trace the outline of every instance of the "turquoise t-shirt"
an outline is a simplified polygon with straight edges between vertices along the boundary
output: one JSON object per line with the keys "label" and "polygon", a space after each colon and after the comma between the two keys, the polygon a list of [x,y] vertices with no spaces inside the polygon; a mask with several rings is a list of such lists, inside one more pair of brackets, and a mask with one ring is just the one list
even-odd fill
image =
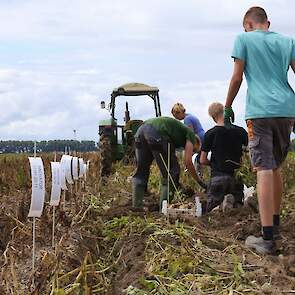
{"label": "turquoise t-shirt", "polygon": [[243,33],[237,36],[231,57],[243,60],[245,63],[244,71],[248,87],[247,93],[245,119],[279,117],[295,117],[295,94],[288,82],[287,72],[292,61],[295,60],[295,40],[270,31],[255,30],[251,32]]}

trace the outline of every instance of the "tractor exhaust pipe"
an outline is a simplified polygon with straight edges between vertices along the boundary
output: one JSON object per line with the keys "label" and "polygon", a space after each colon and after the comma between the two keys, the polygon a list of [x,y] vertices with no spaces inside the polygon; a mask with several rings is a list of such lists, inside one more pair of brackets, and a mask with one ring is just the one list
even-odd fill
{"label": "tractor exhaust pipe", "polygon": [[128,102],[126,102],[125,117],[124,119],[125,123],[126,124],[129,120],[130,122],[130,114],[128,108]]}

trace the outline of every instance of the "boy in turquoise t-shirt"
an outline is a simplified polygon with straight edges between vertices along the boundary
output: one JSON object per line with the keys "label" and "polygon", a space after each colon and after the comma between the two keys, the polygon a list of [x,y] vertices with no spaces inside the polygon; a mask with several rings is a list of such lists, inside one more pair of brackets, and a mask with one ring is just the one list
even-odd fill
{"label": "boy in turquoise t-shirt", "polygon": [[246,240],[246,245],[260,253],[267,254],[272,253],[275,249],[275,240],[279,238],[279,218],[282,193],[282,182],[280,167],[286,157],[290,141],[290,136],[295,116],[295,94],[288,82],[287,75],[290,65],[295,73],[295,40],[268,30],[270,25],[265,10],[260,7],[252,7],[246,12],[243,22],[245,32],[237,36],[232,54],[234,61],[234,68],[225,105],[224,117],[225,125],[230,126],[234,119],[234,114],[231,106],[239,90],[244,73],[246,78],[248,87],[246,102],[246,111],[245,118],[247,122],[249,141],[249,147],[252,165],[257,172],[257,187],[260,216],[262,227],[262,237],[249,236]]}

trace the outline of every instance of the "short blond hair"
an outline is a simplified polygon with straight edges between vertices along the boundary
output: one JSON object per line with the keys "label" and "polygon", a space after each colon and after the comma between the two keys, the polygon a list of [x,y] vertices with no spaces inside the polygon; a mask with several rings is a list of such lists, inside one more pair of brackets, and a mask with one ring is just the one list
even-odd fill
{"label": "short blond hair", "polygon": [[221,115],[223,115],[224,109],[224,108],[223,104],[222,104],[218,102],[215,102],[213,103],[209,106],[208,111],[209,116],[213,117],[211,118],[216,118],[220,116]]}
{"label": "short blond hair", "polygon": [[174,114],[181,113],[185,113],[186,110],[185,110],[184,106],[180,103],[176,103],[172,108],[171,113]]}

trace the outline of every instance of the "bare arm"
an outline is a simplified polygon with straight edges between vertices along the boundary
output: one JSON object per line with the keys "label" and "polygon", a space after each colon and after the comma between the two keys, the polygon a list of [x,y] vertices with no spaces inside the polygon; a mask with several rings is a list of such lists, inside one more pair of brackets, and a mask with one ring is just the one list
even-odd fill
{"label": "bare arm", "polygon": [[201,153],[200,159],[200,163],[203,165],[208,165],[209,167],[210,163],[210,162],[207,157],[208,153],[203,151]]}
{"label": "bare arm", "polygon": [[197,180],[197,176],[194,165],[193,165],[192,161],[193,149],[193,145],[190,141],[186,141],[185,150],[185,165],[192,177],[196,180]]}
{"label": "bare arm", "polygon": [[232,104],[239,90],[242,83],[243,78],[244,66],[244,61],[239,59],[235,59],[234,66],[233,74],[231,79],[226,100],[225,107],[231,107]]}
{"label": "bare arm", "polygon": [[197,149],[197,153],[199,153],[201,149],[201,145],[202,145],[200,137],[196,134],[195,135],[197,142],[198,148]]}
{"label": "bare arm", "polygon": [[192,177],[198,182],[200,179],[196,172],[195,168],[192,162],[193,149],[193,145],[190,141],[186,141],[185,150],[185,165],[189,172]]}

